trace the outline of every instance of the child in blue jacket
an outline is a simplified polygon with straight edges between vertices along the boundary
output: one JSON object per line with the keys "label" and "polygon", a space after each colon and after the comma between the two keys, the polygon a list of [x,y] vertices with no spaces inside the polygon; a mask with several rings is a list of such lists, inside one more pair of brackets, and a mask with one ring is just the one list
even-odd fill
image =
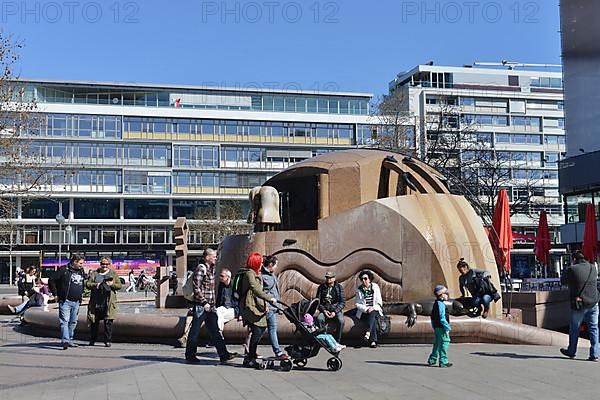
{"label": "child in blue jacket", "polygon": [[450,341],[450,336],[449,334],[451,329],[449,321],[449,317],[446,311],[444,301],[448,300],[449,296],[448,289],[442,285],[437,285],[434,290],[434,295],[436,296],[436,300],[432,308],[431,317],[431,321],[435,336],[433,348],[428,360],[428,366],[434,366],[439,362],[439,367],[451,367],[453,364],[448,361],[447,353]]}

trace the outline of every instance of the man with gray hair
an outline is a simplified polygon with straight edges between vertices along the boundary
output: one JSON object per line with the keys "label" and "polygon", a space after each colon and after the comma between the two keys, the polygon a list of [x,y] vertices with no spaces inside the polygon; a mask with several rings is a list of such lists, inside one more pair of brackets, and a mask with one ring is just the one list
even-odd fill
{"label": "man with gray hair", "polygon": [[222,268],[219,275],[219,282],[217,290],[216,300],[215,304],[218,321],[217,322],[221,335],[226,323],[234,319],[239,317],[239,305],[236,299],[233,298],[232,293],[232,276],[231,271],[227,268]]}

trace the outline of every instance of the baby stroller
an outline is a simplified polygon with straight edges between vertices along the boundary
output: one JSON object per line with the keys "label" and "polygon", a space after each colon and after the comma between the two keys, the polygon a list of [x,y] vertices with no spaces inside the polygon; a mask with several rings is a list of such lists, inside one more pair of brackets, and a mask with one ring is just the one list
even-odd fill
{"label": "baby stroller", "polygon": [[280,363],[281,369],[287,371],[291,370],[294,366],[298,368],[303,368],[307,363],[308,359],[316,356],[321,348],[323,348],[332,355],[327,361],[328,370],[335,371],[342,369],[342,361],[339,357],[339,352],[330,351],[316,336],[325,332],[325,327],[320,327],[315,331],[311,332],[302,323],[304,314],[309,314],[314,317],[319,305],[319,300],[315,299],[310,301],[306,300],[301,301],[288,306],[283,303],[279,303],[286,307],[281,310],[287,319],[295,325],[298,336],[298,340],[295,344],[285,347],[285,349],[291,360],[286,360]]}

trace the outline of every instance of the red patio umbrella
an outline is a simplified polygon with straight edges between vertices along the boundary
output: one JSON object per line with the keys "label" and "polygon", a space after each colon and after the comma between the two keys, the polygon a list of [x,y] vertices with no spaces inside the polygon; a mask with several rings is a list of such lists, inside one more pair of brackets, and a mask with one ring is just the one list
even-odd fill
{"label": "red patio umbrella", "polygon": [[510,250],[513,246],[512,227],[511,227],[509,203],[506,189],[501,189],[498,194],[496,205],[493,216],[492,223],[492,228],[490,236],[490,240],[494,250],[497,265],[509,275],[511,270],[510,261]]}
{"label": "red patio umbrella", "polygon": [[534,253],[537,259],[544,267],[545,274],[550,261],[550,256],[551,242],[547,219],[546,211],[541,211],[539,221],[535,242],[534,249]]}
{"label": "red patio umbrella", "polygon": [[584,230],[584,235],[582,251],[586,259],[592,263],[596,262],[596,258],[598,249],[598,236],[596,218],[595,210],[593,204],[589,203],[591,204],[587,204],[586,210],[586,214]]}

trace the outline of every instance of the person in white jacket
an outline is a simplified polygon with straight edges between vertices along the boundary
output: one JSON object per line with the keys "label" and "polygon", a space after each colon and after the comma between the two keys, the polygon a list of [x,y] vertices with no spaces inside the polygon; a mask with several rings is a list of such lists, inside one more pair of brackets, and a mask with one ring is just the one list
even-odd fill
{"label": "person in white jacket", "polygon": [[364,270],[359,273],[360,283],[356,290],[356,304],[357,310],[356,317],[361,320],[366,322],[368,326],[367,332],[365,333],[364,340],[369,343],[372,348],[377,347],[377,317],[383,314],[382,306],[383,304],[380,287],[373,281],[373,273],[369,270]]}

